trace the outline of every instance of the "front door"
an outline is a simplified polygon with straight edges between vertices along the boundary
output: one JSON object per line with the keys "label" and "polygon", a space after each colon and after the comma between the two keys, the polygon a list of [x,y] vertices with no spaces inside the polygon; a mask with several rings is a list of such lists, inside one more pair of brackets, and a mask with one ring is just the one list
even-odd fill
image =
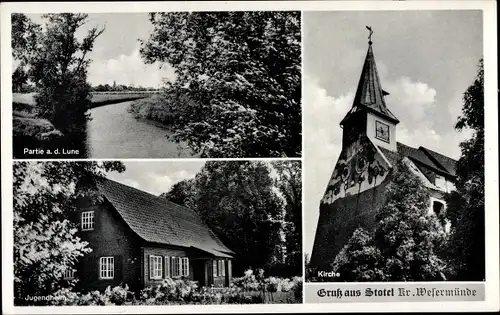
{"label": "front door", "polygon": [[199,260],[194,260],[192,261],[193,267],[193,279],[194,281],[198,281],[199,286],[206,286],[207,277],[205,265],[206,265],[206,260],[198,259]]}

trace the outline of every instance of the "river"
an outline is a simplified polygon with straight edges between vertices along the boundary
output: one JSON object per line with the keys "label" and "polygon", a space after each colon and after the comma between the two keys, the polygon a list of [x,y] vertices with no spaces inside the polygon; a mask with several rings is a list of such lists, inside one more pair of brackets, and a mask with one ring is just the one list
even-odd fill
{"label": "river", "polygon": [[119,103],[97,107],[91,110],[91,119],[87,124],[87,138],[86,143],[88,158],[167,158],[194,157],[187,145],[176,143],[167,137],[173,133],[156,123],[141,119],[134,118],[133,114],[126,111],[132,102],[128,101]]}

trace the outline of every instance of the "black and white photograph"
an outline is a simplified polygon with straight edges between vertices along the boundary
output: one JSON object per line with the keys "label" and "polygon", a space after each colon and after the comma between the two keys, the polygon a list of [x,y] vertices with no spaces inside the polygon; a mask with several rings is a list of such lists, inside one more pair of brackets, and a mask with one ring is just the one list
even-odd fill
{"label": "black and white photograph", "polygon": [[485,281],[484,109],[483,30],[482,10],[441,11],[419,11],[304,12],[304,131],[305,213],[304,217],[306,282]]}
{"label": "black and white photograph", "polygon": [[11,14],[12,75],[13,155],[16,159],[61,158],[194,158],[301,157],[301,38],[300,11],[236,11],[230,12],[85,13]]}
{"label": "black and white photograph", "polygon": [[13,206],[14,210],[14,306],[145,305],[226,304],[302,303],[302,234],[301,161],[280,160],[276,161],[175,161],[124,162],[116,161],[16,161],[13,166],[14,180]]}

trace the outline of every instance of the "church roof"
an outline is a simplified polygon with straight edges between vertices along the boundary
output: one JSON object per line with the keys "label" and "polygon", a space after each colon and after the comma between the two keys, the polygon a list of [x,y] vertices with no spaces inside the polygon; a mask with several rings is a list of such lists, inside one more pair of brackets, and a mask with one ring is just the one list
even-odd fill
{"label": "church roof", "polygon": [[352,108],[342,120],[341,125],[345,122],[344,121],[354,113],[361,110],[368,110],[389,120],[397,124],[399,121],[391,111],[387,107],[383,96],[390,94],[382,89],[373,53],[372,44],[370,40],[369,46],[358,85]]}
{"label": "church roof", "polygon": [[441,154],[421,146],[417,148],[412,147],[399,142],[397,142],[397,152],[394,152],[379,146],[379,148],[392,165],[401,157],[406,156],[415,163],[417,167],[423,166],[431,170],[435,173],[451,177],[456,176],[455,170],[456,162],[458,161]]}
{"label": "church roof", "polygon": [[146,241],[156,243],[186,247],[193,247],[211,254],[218,257],[230,257],[234,252],[227,248],[201,219],[196,212],[188,208],[174,203],[162,198],[108,179],[103,178],[103,180],[98,182],[98,189],[117,211],[124,220],[136,234]]}

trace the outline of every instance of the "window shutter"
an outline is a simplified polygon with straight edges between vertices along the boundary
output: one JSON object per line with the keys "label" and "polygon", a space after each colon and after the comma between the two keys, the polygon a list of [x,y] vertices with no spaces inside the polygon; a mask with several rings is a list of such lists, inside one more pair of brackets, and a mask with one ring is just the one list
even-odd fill
{"label": "window shutter", "polygon": [[177,275],[180,276],[182,275],[182,270],[181,257],[177,257]]}
{"label": "window shutter", "polygon": [[170,257],[169,260],[169,266],[170,276],[173,277],[174,277],[174,258],[176,257]]}
{"label": "window shutter", "polygon": [[189,276],[190,272],[189,267],[189,258],[187,257],[185,258],[186,270],[186,274],[184,275]]}
{"label": "window shutter", "polygon": [[228,279],[231,280],[232,276],[232,261],[230,260],[226,261],[228,262]]}
{"label": "window shutter", "polygon": [[215,260],[213,260],[213,277],[217,277],[217,261]]}
{"label": "window shutter", "polygon": [[225,260],[222,260],[221,262],[221,266],[222,276],[225,276],[226,275],[225,268]]}
{"label": "window shutter", "polygon": [[164,272],[163,274],[164,278],[167,278],[171,276],[170,273],[170,257],[168,256],[164,256]]}
{"label": "window shutter", "polygon": [[148,255],[148,261],[149,261],[148,265],[149,275],[149,279],[152,279],[153,278],[153,274],[151,273],[153,273],[152,262],[152,256],[150,255]]}

